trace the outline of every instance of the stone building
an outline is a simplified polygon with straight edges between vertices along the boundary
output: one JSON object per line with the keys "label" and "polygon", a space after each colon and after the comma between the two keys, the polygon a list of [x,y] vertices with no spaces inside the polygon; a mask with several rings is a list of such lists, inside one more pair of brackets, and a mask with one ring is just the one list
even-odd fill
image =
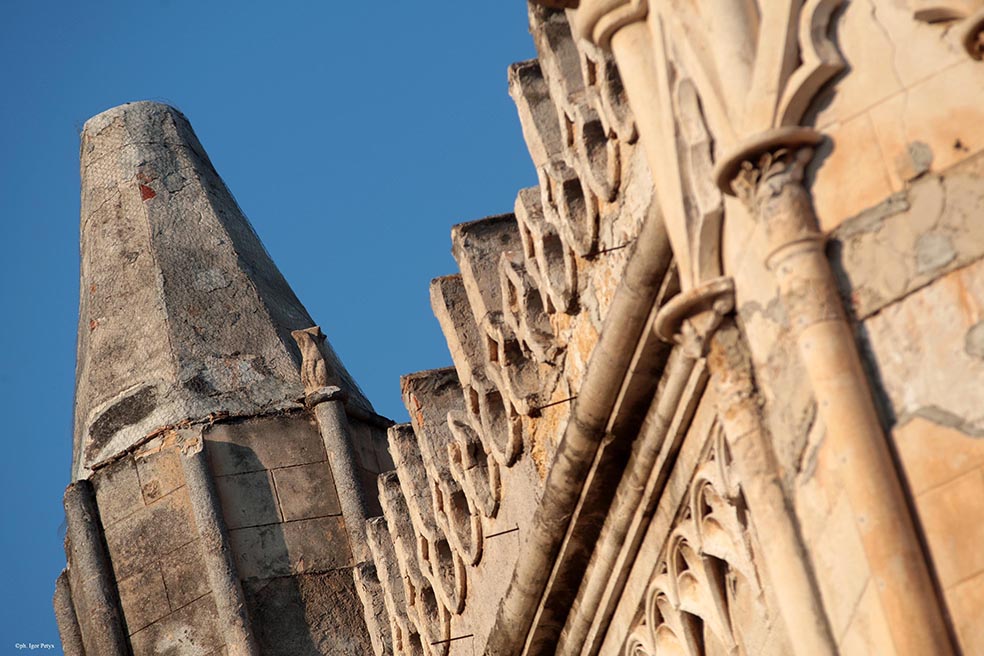
{"label": "stone building", "polygon": [[980,0],[546,0],[528,13],[539,58],[511,66],[507,77],[540,184],[517,192],[515,212],[454,226],[450,243],[460,271],[432,281],[430,298],[455,364],[401,379],[410,424],[397,425],[377,415],[268,257],[179,111],[141,102],[109,110],[86,123],[82,144],[82,270],[73,480],[65,496],[68,567],[56,584],[55,605],[66,654],[358,654],[463,655],[984,654],[984,300],[984,145],[984,3]]}

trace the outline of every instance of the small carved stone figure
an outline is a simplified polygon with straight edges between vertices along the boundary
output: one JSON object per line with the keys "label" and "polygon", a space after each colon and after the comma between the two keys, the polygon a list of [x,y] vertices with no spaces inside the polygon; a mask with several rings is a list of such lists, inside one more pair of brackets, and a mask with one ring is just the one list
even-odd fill
{"label": "small carved stone figure", "polygon": [[328,385],[328,378],[326,362],[320,348],[320,344],[326,339],[319,326],[314,326],[306,329],[292,331],[292,336],[300,349],[302,358],[301,377],[306,396]]}

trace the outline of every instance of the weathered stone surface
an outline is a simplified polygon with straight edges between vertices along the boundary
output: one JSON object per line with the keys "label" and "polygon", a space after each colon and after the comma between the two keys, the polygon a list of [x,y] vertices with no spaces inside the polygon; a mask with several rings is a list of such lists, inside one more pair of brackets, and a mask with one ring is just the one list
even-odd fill
{"label": "weathered stone surface", "polygon": [[391,656],[393,652],[391,632],[385,604],[385,594],[379,580],[375,566],[371,563],[363,563],[353,568],[353,573],[357,592],[363,608],[366,623],[373,649],[373,653],[379,656]]}
{"label": "weathered stone surface", "polygon": [[287,522],[282,525],[291,571],[296,574],[319,572],[352,566],[352,558],[342,517],[323,517]]}
{"label": "weathered stone surface", "polygon": [[194,539],[197,535],[187,493],[180,489],[107,528],[105,532],[107,546],[117,578],[122,579],[143,570],[147,563],[156,561],[168,553]]}
{"label": "weathered stone surface", "polygon": [[[75,426],[75,477],[101,460],[133,444],[156,427],[217,412],[248,414],[293,406],[301,395],[298,355],[289,331],[309,327],[314,324],[270,259],[208,159],[185,117],[169,106],[142,101],[111,109],[87,121],[82,138],[82,271]],[[371,407],[328,347],[330,377],[362,405]]]}
{"label": "weathered stone surface", "polygon": [[266,579],[291,574],[291,566],[283,526],[279,524],[268,525],[229,530],[230,543],[235,559],[237,572],[242,579]]}
{"label": "weathered stone surface", "polygon": [[273,480],[269,470],[217,477],[215,483],[227,526],[232,529],[277,523],[281,521]]}
{"label": "weathered stone surface", "polygon": [[201,540],[197,539],[163,556],[160,566],[169,602],[173,609],[181,608],[209,592],[210,588],[203,558]]}
{"label": "weathered stone surface", "polygon": [[121,603],[128,629],[132,634],[151,624],[169,613],[171,609],[168,602],[168,596],[159,566],[154,564],[143,571],[120,581],[118,585]]}
{"label": "weathered stone surface", "polygon": [[867,339],[882,388],[887,396],[897,421],[901,423],[918,416],[978,437],[984,435],[984,387],[971,382],[984,380],[984,361],[969,354],[963,348],[967,335],[980,320],[984,299],[984,260],[955,271],[882,310],[864,323]]}
{"label": "weathered stone surface", "polygon": [[943,176],[929,176],[873,208],[842,224],[835,233],[831,251],[835,264],[840,270],[842,288],[858,317],[863,319],[928,284],[941,275],[966,265],[984,256],[984,235],[979,228],[979,209],[984,203],[984,190],[979,183],[984,169],[984,159],[978,157],[962,164]]}
{"label": "weathered stone surface", "polygon": [[315,463],[277,469],[272,472],[280,508],[284,521],[288,521],[341,514],[341,512],[330,469],[327,462]]}
{"label": "weathered stone surface", "polygon": [[163,448],[150,443],[148,448],[138,450],[134,458],[141,486],[141,490],[145,503],[149,504],[166,495],[185,484],[184,476],[179,459],[178,450],[173,448]]}
{"label": "weathered stone surface", "polygon": [[243,421],[217,424],[209,428],[205,434],[205,439],[209,442],[207,450],[211,470],[215,476],[242,473],[324,461],[326,457],[324,446],[314,419],[305,413],[291,413],[286,415],[252,418]]}
{"label": "weathered stone surface", "polygon": [[351,572],[347,570],[269,580],[248,594],[250,613],[257,628],[257,638],[263,653],[270,656],[362,656],[372,653],[372,647],[365,625]]}
{"label": "weathered stone surface", "polygon": [[222,646],[222,634],[216,609],[211,595],[207,595],[131,635],[130,641],[133,649],[134,656],[175,656],[208,655]]}
{"label": "weathered stone surface", "polygon": [[133,458],[127,457],[103,469],[93,480],[97,501],[100,511],[100,519],[105,529],[122,519],[142,509],[144,505],[140,481]]}

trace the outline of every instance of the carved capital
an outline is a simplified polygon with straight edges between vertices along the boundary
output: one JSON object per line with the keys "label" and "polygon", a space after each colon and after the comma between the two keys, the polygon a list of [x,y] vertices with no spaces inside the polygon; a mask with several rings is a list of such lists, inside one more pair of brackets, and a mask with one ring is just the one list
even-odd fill
{"label": "carved capital", "polygon": [[813,148],[823,140],[823,135],[810,128],[800,127],[784,127],[766,131],[742,143],[729,155],[723,157],[715,168],[715,180],[722,193],[739,197],[751,207],[762,192],[769,193],[776,191],[788,182],[801,182],[804,168],[812,158]]}
{"label": "carved capital", "polygon": [[706,355],[709,341],[725,316],[734,310],[734,280],[729,277],[721,277],[704,283],[697,287],[677,295],[662,307],[655,320],[653,328],[657,335],[666,342],[681,344],[685,354],[692,358],[698,358]]}
{"label": "carved capital", "polygon": [[575,19],[575,23],[578,34],[583,38],[606,50],[610,50],[610,42],[613,34],[620,28],[632,23],[645,19],[649,11],[648,0],[586,0],[580,2]]}

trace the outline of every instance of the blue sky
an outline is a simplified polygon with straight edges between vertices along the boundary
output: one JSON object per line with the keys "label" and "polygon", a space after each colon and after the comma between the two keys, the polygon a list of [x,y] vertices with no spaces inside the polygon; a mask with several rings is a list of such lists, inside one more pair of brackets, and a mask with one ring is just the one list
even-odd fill
{"label": "blue sky", "polygon": [[78,283],[78,134],[87,117],[123,102],[150,98],[174,104],[188,116],[207,151],[282,271],[379,412],[399,420],[406,417],[399,400],[399,374],[451,364],[429,305],[428,280],[457,270],[450,253],[449,229],[453,224],[511,210],[517,189],[536,183],[506,85],[507,64],[534,56],[522,0],[487,2],[280,2],[276,3],[173,0],[86,3],[0,0],[0,241],[3,245],[0,338],[0,392],[5,420],[0,479],[4,523],[0,544],[3,607],[0,611],[0,655],[18,653],[16,642],[58,642],[50,601],[55,577],[64,564],[61,496],[69,475]]}

